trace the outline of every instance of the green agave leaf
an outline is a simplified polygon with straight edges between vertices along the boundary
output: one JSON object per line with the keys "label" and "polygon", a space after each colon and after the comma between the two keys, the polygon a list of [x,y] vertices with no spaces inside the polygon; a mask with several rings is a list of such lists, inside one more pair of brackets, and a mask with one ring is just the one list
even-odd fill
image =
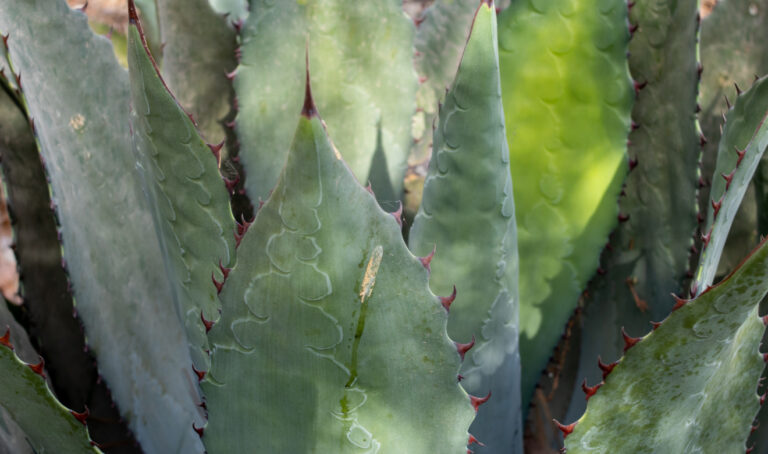
{"label": "green agave leaf", "polygon": [[726,122],[718,150],[718,157],[710,193],[710,203],[704,229],[702,250],[698,267],[691,289],[691,294],[700,294],[713,283],[729,231],[745,193],[768,144],[768,122],[765,121],[768,116],[768,83],[765,78],[756,81],[748,91],[738,96],[732,109],[726,113]]}
{"label": "green agave leaf", "polygon": [[[700,114],[703,132],[708,141],[704,147],[703,175],[708,178],[713,175],[718,155],[717,151],[723,125],[723,116],[728,110],[726,97],[732,102],[737,94],[736,85],[742,88],[750,87],[756,76],[768,73],[768,29],[764,26],[768,18],[768,2],[761,0],[721,0],[701,24],[701,59],[703,66],[700,102],[703,110]],[[766,187],[758,171],[753,179],[731,227],[716,275],[723,276],[738,263],[743,256],[753,249],[759,240],[759,233],[768,230],[765,199]],[[710,202],[706,187],[701,190],[704,212]],[[715,173],[713,179],[720,178]],[[755,223],[761,224],[755,229]]]}
{"label": "green agave leaf", "polygon": [[416,96],[418,111],[416,117],[416,123],[422,126],[415,133],[415,139],[410,159],[417,162],[428,158],[432,147],[433,124],[438,112],[438,105],[444,98],[448,87],[454,80],[468,36],[477,6],[479,0],[436,0],[417,20],[418,25],[415,36],[416,59],[415,64],[417,71],[423,82],[419,86]]}
{"label": "green agave leaf", "polygon": [[69,9],[63,1],[37,0],[0,0],[0,30],[9,35],[8,45],[14,69],[20,74],[29,115],[34,121],[42,156],[51,180],[52,199],[56,206],[60,222],[64,256],[75,293],[77,310],[86,330],[89,346],[98,358],[99,370],[109,385],[115,399],[146,453],[202,452],[202,445],[196,434],[189,430],[194,420],[201,420],[198,393],[182,326],[174,308],[149,210],[135,171],[135,160],[130,148],[128,107],[129,101],[127,73],[117,64],[108,41],[91,33],[84,14]]}
{"label": "green agave leaf", "polygon": [[569,454],[587,452],[602,453],[625,452],[641,453],[676,452],[694,453],[715,452],[743,452],[761,399],[754,393],[766,362],[757,349],[766,327],[758,314],[759,302],[768,291],[768,246],[764,243],[731,275],[722,282],[676,310],[664,323],[631,348],[607,376],[605,383],[590,399],[585,413],[575,427],[565,441]]}
{"label": "green agave leaf", "polygon": [[135,15],[132,15],[129,30],[129,48],[128,57],[131,80],[132,104],[135,115],[132,119],[133,137],[141,170],[144,176],[169,280],[172,284],[173,298],[181,319],[184,320],[194,366],[199,372],[209,369],[208,346],[205,323],[218,320],[220,307],[217,285],[225,279],[224,272],[234,264],[235,236],[235,223],[230,210],[227,191],[218,171],[217,160],[209,147],[201,138],[192,121],[176,101],[161,78],[147,49]]}
{"label": "green agave leaf", "polygon": [[[430,167],[425,184],[423,201],[412,228],[409,241],[412,250],[431,259],[431,288],[439,294],[450,295],[454,284],[458,290],[456,301],[451,305],[448,332],[452,338],[465,343],[474,338],[474,347],[465,353],[461,371],[463,388],[470,394],[485,395],[490,391],[494,395],[479,411],[469,431],[486,446],[470,447],[476,452],[522,452],[522,437],[518,340],[518,324],[516,230],[507,144],[504,126],[498,66],[496,15],[492,4],[483,3],[478,9],[456,78],[441,109]],[[435,247],[435,257],[427,256]]]}
{"label": "green agave leaf", "polygon": [[162,69],[164,79],[180,104],[194,117],[201,133],[209,142],[217,144],[224,141],[223,157],[231,154],[231,144],[226,142],[227,135],[226,123],[234,119],[233,104],[234,90],[226,75],[237,66],[235,55],[236,42],[234,30],[227,25],[228,19],[214,12],[207,0],[158,0],[158,14],[164,41]]}
{"label": "green agave leaf", "polygon": [[617,221],[617,200],[627,169],[625,145],[630,127],[630,113],[634,97],[626,60],[628,38],[626,2],[619,0],[571,0],[513,2],[499,17],[499,37],[502,90],[517,219],[520,266],[520,314],[523,405],[526,409],[538,378],[562,333],[563,326],[576,307],[579,295],[598,266],[599,254]]}
{"label": "green agave leaf", "polygon": [[676,1],[659,0],[652,2],[637,2],[631,9],[629,22],[639,26],[630,43],[630,70],[634,79],[646,85],[638,94],[631,115],[637,128],[630,133],[628,153],[633,167],[625,182],[624,193],[619,199],[620,211],[630,217],[612,233],[610,245],[602,254],[601,264],[604,274],[596,277],[589,285],[582,315],[581,360],[576,374],[577,384],[568,413],[570,420],[583,413],[586,403],[580,388],[584,377],[590,383],[600,382],[599,372],[594,366],[598,355],[608,361],[620,357],[625,343],[619,331],[623,326],[630,335],[644,335],[651,327],[650,322],[664,319],[673,307],[669,293],[682,294],[689,265],[690,248],[697,225],[696,193],[699,176],[700,136],[695,116],[697,97],[697,0]]}
{"label": "green agave leaf", "polygon": [[0,408],[4,409],[25,434],[26,440],[35,452],[52,452],[65,454],[102,452],[91,444],[85,426],[77,418],[86,416],[75,414],[59,403],[50,391],[45,380],[42,360],[34,364],[28,364],[22,361],[15,355],[8,330],[0,340],[0,382],[2,386],[0,393]]}
{"label": "green agave leaf", "polygon": [[399,226],[357,182],[331,144],[309,96],[280,181],[241,242],[238,261],[229,276],[221,296],[223,307],[221,319],[210,332],[212,368],[202,383],[210,418],[203,439],[209,453],[254,452],[310,453],[315,452],[353,453],[370,452],[389,453],[418,452],[465,453],[467,441],[467,430],[474,416],[470,399],[457,383],[459,357],[446,332],[447,312],[428,288],[427,271],[403,244]]}
{"label": "green agave leaf", "polygon": [[[90,425],[91,439],[101,444],[119,443],[131,438],[125,423],[120,417],[104,381],[99,379],[94,359],[87,350],[81,324],[73,316],[73,300],[66,273],[62,266],[61,245],[58,240],[54,214],[51,209],[49,188],[35,138],[27,118],[7,93],[0,91],[0,154],[2,158],[2,180],[12,220],[14,251],[20,273],[19,295],[23,298],[25,316],[29,324],[30,335],[35,339],[41,354],[48,359],[46,367],[50,377],[50,385],[60,401],[69,408],[81,411],[86,407],[90,409],[90,421],[110,421]],[[12,337],[17,352],[24,361],[37,361],[37,353],[29,346],[29,354],[21,353],[19,346],[24,344]],[[10,323],[0,316],[0,330]],[[20,332],[20,327],[10,324],[12,333]],[[18,448],[9,448],[8,452],[18,452]]]}
{"label": "green agave leaf", "polygon": [[305,50],[308,45],[316,93],[316,99],[338,148],[358,180],[362,182],[369,174],[380,128],[392,188],[398,196],[402,191],[407,158],[412,141],[411,128],[417,79],[413,67],[413,25],[403,13],[401,0],[381,0],[373,2],[351,2],[344,0],[320,0],[308,2],[254,0],[251,7],[253,11],[242,31],[242,59],[234,80],[239,106],[237,130],[242,146],[240,153],[247,177],[246,188],[252,200],[266,197],[275,185],[293,136],[294,115],[302,105],[302,75],[304,70]]}

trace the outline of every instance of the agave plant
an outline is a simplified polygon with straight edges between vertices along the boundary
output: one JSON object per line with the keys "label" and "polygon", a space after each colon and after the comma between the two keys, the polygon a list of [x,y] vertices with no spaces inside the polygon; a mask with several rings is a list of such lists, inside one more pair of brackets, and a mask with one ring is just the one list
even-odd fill
{"label": "agave plant", "polygon": [[[707,144],[697,123],[699,21],[696,2],[516,1],[498,11],[492,0],[438,0],[411,21],[397,2],[129,0],[125,37],[126,72],[108,40],[91,32],[83,11],[71,10],[62,0],[0,0],[0,146],[25,303],[11,312],[0,304],[0,445],[9,452],[523,453],[524,431],[536,432],[544,420],[565,437],[568,452],[739,452],[744,449],[763,398],[755,394],[766,356],[757,350],[768,320],[757,313],[768,287],[768,247],[756,237],[732,248],[755,250],[723,278],[723,257],[732,223],[752,225],[736,214],[751,186],[763,211],[760,163],[768,145],[767,79],[757,79],[728,106],[715,164],[701,158]],[[553,435],[525,439],[527,452],[559,444]],[[724,3],[708,21],[723,22]]]}

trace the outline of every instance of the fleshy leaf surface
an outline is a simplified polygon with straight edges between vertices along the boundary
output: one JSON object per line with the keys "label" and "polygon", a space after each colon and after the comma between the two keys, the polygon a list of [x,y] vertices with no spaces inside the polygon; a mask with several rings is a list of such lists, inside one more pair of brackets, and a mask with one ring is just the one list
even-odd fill
{"label": "fleshy leaf surface", "polygon": [[278,184],[240,244],[238,259],[221,294],[223,309],[221,319],[210,332],[212,367],[202,383],[210,416],[203,439],[209,454],[250,451],[277,452],[391,453],[416,452],[465,453],[468,428],[474,416],[470,400],[457,382],[459,356],[446,331],[448,313],[429,289],[427,271],[406,248],[397,223],[356,180],[330,142],[313,105],[306,104],[288,159]]}
{"label": "fleshy leaf surface", "polygon": [[471,27],[478,0],[437,0],[416,19],[418,24],[415,36],[415,46],[416,50],[415,65],[418,73],[423,81],[419,86],[417,93],[417,111],[415,123],[419,125],[419,131],[414,131],[415,139],[410,160],[417,162],[428,158],[432,147],[433,126],[438,112],[438,105],[444,98],[448,87],[454,80]]}
{"label": "fleshy leaf surface", "polygon": [[483,396],[491,391],[493,397],[480,408],[470,431],[484,446],[474,445],[469,448],[478,453],[501,452],[522,452],[522,436],[518,339],[517,258],[514,206],[501,98],[498,62],[496,15],[493,6],[483,3],[478,9],[456,78],[443,103],[434,139],[434,149],[424,188],[424,196],[409,237],[409,244],[414,253],[426,257],[435,249],[430,264],[430,286],[436,293],[449,296],[455,284],[457,295],[450,307],[448,334],[457,341],[464,343],[474,339],[474,346],[465,353],[461,369],[462,385],[469,394]]}
{"label": "fleshy leaf surface", "polygon": [[83,14],[69,9],[64,1],[32,0],[28,1],[0,0],[0,30],[8,34],[8,45],[14,69],[20,74],[29,115],[33,119],[41,151],[51,182],[52,199],[60,221],[64,256],[75,294],[76,308],[85,328],[90,349],[98,359],[99,371],[109,385],[115,399],[146,453],[202,452],[202,443],[190,427],[200,413],[200,402],[182,325],[174,309],[150,213],[141,190],[130,145],[128,108],[129,100],[127,73],[118,64],[107,40],[92,33]]}
{"label": "fleshy leaf surface", "polygon": [[242,146],[240,154],[247,177],[246,188],[252,200],[265,199],[275,185],[293,137],[296,112],[300,111],[303,99],[303,78],[307,45],[313,76],[316,101],[340,152],[358,180],[365,184],[370,172],[380,127],[392,190],[399,196],[402,190],[406,164],[412,141],[411,128],[417,79],[413,66],[413,24],[403,13],[401,0],[378,0],[374,2],[351,2],[344,0],[321,0],[309,2],[253,0],[252,11],[242,31],[242,59],[235,76],[235,88],[238,98],[237,130]]}
{"label": "fleshy leaf surface", "polygon": [[[43,366],[42,362],[31,364],[24,363],[15,355],[11,343],[0,335],[0,381],[2,388],[0,395],[0,407],[5,410],[24,433],[28,442],[35,452],[52,452],[65,454],[96,453],[102,452],[91,445],[86,428],[68,409],[59,403],[49,389],[44,377],[34,371],[33,367]],[[3,328],[4,334],[11,334]]]}
{"label": "fleshy leaf surface", "polygon": [[209,147],[201,138],[194,124],[164,84],[145,45],[137,21],[129,26],[129,59],[133,114],[132,123],[133,137],[140,169],[143,176],[162,250],[168,279],[172,286],[174,303],[185,326],[194,366],[199,371],[208,371],[209,363],[205,321],[212,322],[218,320],[220,307],[216,282],[224,282],[226,277],[219,264],[226,270],[234,264],[235,238],[235,223],[230,210],[229,197],[218,170],[217,159]]}
{"label": "fleshy leaf surface", "polygon": [[762,78],[754,83],[750,89],[737,97],[733,106],[725,115],[726,121],[718,150],[718,157],[710,193],[710,203],[703,231],[704,242],[694,281],[691,286],[691,294],[700,294],[713,283],[728,234],[739,207],[768,144],[768,78]]}
{"label": "fleshy leaf surface", "polygon": [[499,16],[499,39],[502,91],[517,217],[519,258],[521,272],[519,281],[523,404],[526,409],[538,378],[562,333],[563,327],[577,305],[578,297],[597,268],[599,255],[617,221],[617,199],[627,170],[626,143],[634,95],[626,61],[628,39],[626,2],[619,0],[567,0],[545,1],[512,2]]}
{"label": "fleshy leaf surface", "polygon": [[608,375],[604,384],[590,399],[586,411],[566,440],[566,447],[569,454],[628,452],[639,453],[677,452],[694,453],[717,452],[745,452],[745,444],[761,401],[755,392],[765,362],[758,348],[766,326],[758,315],[758,304],[768,291],[768,247],[765,242],[731,275],[718,285],[676,310],[656,329],[631,348]]}
{"label": "fleshy leaf surface", "polygon": [[581,361],[575,378],[577,386],[568,413],[572,419],[583,413],[586,403],[581,387],[584,377],[590,383],[600,382],[599,370],[594,367],[597,357],[610,362],[621,357],[624,341],[619,331],[623,326],[631,336],[643,335],[651,329],[649,322],[663,320],[675,304],[669,297],[670,293],[683,295],[683,286],[689,266],[689,256],[697,223],[696,193],[699,176],[700,137],[695,116],[697,97],[698,68],[697,59],[697,0],[665,1],[637,2],[630,11],[630,23],[639,25],[630,42],[629,66],[633,78],[646,86],[638,93],[631,115],[636,128],[630,134],[628,152],[633,168],[628,175],[619,201],[620,211],[630,217],[611,234],[610,246],[601,255],[601,273],[592,280],[585,297],[581,331]]}
{"label": "fleshy leaf surface", "polygon": [[[219,15],[212,10],[208,0],[158,0],[158,14],[164,43],[163,50],[162,71],[164,79],[181,106],[193,116],[201,133],[209,143],[218,144],[227,139],[227,128],[226,123],[234,119],[232,109],[234,90],[226,75],[237,67],[235,55],[236,42],[234,30],[226,24],[229,19]],[[222,151],[224,157],[230,154],[230,143],[225,142],[225,146]]]}

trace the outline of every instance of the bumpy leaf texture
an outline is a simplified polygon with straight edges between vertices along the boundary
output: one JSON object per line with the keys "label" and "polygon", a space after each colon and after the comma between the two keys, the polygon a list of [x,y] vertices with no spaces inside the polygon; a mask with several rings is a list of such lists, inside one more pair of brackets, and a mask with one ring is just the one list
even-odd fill
{"label": "bumpy leaf texture", "polygon": [[683,286],[689,266],[689,256],[697,223],[696,191],[699,175],[700,138],[695,117],[698,73],[697,66],[697,0],[638,2],[631,9],[630,22],[638,27],[630,42],[630,69],[634,79],[646,86],[639,92],[631,114],[636,129],[631,132],[628,152],[632,168],[626,180],[623,194],[619,199],[620,211],[630,218],[618,226],[601,258],[601,274],[590,283],[582,316],[580,364],[576,376],[577,385],[568,414],[572,419],[583,413],[586,403],[580,388],[584,377],[591,384],[599,381],[599,371],[593,367],[597,356],[609,361],[620,358],[624,344],[620,331],[623,326],[630,335],[643,335],[651,329],[649,322],[661,320],[669,314],[674,303],[669,297],[670,293],[683,294]]}
{"label": "bumpy leaf texture", "polygon": [[470,399],[457,382],[459,355],[446,333],[447,312],[429,289],[427,271],[404,245],[397,221],[380,209],[373,196],[360,186],[330,142],[313,104],[307,103],[278,185],[243,238],[238,259],[222,291],[222,317],[210,332],[212,367],[202,383],[210,416],[203,440],[209,453],[268,452],[400,453],[405,452],[465,453],[468,429],[474,415]]}
{"label": "bumpy leaf texture", "polygon": [[656,329],[631,348],[607,376],[604,384],[590,399],[586,411],[566,440],[566,448],[570,454],[626,452],[641,453],[673,452],[698,453],[721,452],[743,452],[761,401],[755,392],[765,361],[757,349],[766,327],[758,314],[758,304],[768,291],[768,247],[765,242],[731,275],[722,282],[676,310]]}
{"label": "bumpy leaf texture", "polygon": [[137,156],[162,249],[168,280],[172,285],[174,303],[185,326],[195,370],[206,371],[209,367],[206,323],[215,322],[219,316],[218,286],[225,278],[224,272],[234,264],[235,224],[230,210],[228,194],[217,167],[218,161],[211,149],[201,138],[193,123],[165,86],[144,43],[136,17],[132,15],[129,30],[128,60],[130,69],[133,115],[132,127]]}
{"label": "bumpy leaf texture", "polygon": [[518,340],[517,257],[514,206],[499,79],[496,16],[492,5],[483,3],[477,11],[457,75],[441,109],[422,203],[409,237],[410,249],[428,259],[431,270],[430,287],[439,294],[449,296],[454,286],[459,290],[450,307],[448,334],[461,343],[474,341],[474,346],[465,353],[461,371],[463,388],[470,394],[483,395],[492,392],[492,398],[481,407],[470,431],[484,446],[471,446],[476,453],[522,452],[522,437]]}
{"label": "bumpy leaf texture", "polygon": [[499,40],[502,90],[517,218],[520,265],[520,313],[523,404],[526,408],[538,378],[562,333],[566,321],[576,307],[579,295],[598,267],[599,254],[617,221],[617,200],[627,169],[625,148],[634,96],[626,59],[628,33],[626,3],[621,0],[568,0],[513,2],[499,17]]}

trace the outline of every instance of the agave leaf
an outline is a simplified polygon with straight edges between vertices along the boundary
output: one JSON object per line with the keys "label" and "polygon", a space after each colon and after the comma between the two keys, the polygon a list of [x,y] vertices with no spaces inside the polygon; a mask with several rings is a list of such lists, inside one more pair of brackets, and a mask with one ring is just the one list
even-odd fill
{"label": "agave leaf", "polygon": [[562,333],[563,328],[588,280],[598,267],[599,254],[617,221],[617,200],[627,169],[625,145],[630,126],[630,113],[634,97],[626,60],[628,37],[626,3],[620,0],[575,0],[535,1],[513,3],[499,16],[499,37],[502,90],[517,219],[520,266],[520,314],[523,405],[526,409],[538,378]]}
{"label": "agave leaf", "polygon": [[[26,117],[7,93],[0,92],[0,154],[2,158],[3,182],[5,186],[14,235],[14,251],[20,273],[19,294],[22,298],[31,336],[35,339],[41,354],[49,360],[46,365],[52,389],[63,404],[78,411],[89,408],[92,420],[101,421],[90,426],[92,439],[103,444],[126,442],[130,437],[124,421],[120,421],[120,417],[104,381],[99,379],[95,362],[87,350],[81,324],[73,316],[73,300],[66,273],[62,266],[61,245],[58,240],[54,214],[51,209],[49,188],[35,138]],[[20,352],[22,343],[12,335],[12,341],[21,358],[26,361],[37,361],[37,353],[30,349],[30,353]],[[0,316],[0,331],[8,323]],[[11,325],[13,334],[21,329]]]}
{"label": "agave leaf", "polygon": [[456,78],[441,109],[430,167],[425,184],[423,201],[410,234],[410,246],[415,253],[426,256],[435,248],[436,252],[431,262],[430,287],[439,294],[449,295],[454,285],[458,290],[456,301],[450,306],[449,335],[461,343],[475,339],[474,347],[465,354],[461,371],[463,388],[470,394],[484,395],[492,391],[493,397],[479,411],[470,432],[486,446],[471,447],[476,452],[522,452],[520,384],[517,319],[517,281],[518,271],[514,206],[502,107],[498,63],[496,16],[492,5],[483,3],[478,9]]}
{"label": "agave leaf", "polygon": [[242,144],[240,155],[247,175],[246,188],[251,199],[266,198],[276,183],[294,132],[294,114],[301,109],[305,50],[308,44],[317,102],[339,150],[359,181],[363,182],[370,172],[380,126],[389,175],[395,195],[401,195],[407,158],[411,144],[411,121],[415,108],[413,101],[417,85],[412,59],[413,49],[413,25],[403,13],[401,0],[380,0],[373,2],[351,2],[344,0],[324,0],[305,2],[260,0],[252,2],[252,11],[242,31],[242,59],[234,80],[239,106],[237,131]]}
{"label": "agave leaf", "polygon": [[203,141],[191,120],[166,87],[154,64],[141,34],[137,19],[134,14],[129,29],[129,48],[128,57],[131,80],[132,104],[135,115],[132,119],[133,137],[161,245],[169,280],[172,284],[173,296],[180,318],[184,320],[194,366],[199,371],[209,370],[205,321],[214,322],[218,319],[220,307],[216,283],[225,281],[224,270],[234,265],[235,225],[229,206],[229,197],[218,170],[216,158],[207,144]]}
{"label": "agave leaf", "polygon": [[423,126],[416,134],[410,159],[417,162],[428,158],[432,147],[433,124],[438,112],[438,105],[444,98],[448,87],[454,80],[468,36],[477,6],[479,0],[437,0],[417,18],[418,26],[416,30],[415,41],[416,54],[415,65],[418,73],[423,81],[416,92],[418,112],[416,117],[417,123]]}
{"label": "agave leaf", "polygon": [[586,411],[566,440],[568,453],[599,452],[631,452],[636,453],[677,452],[695,453],[712,452],[743,452],[761,399],[754,393],[766,362],[757,349],[766,327],[758,314],[758,304],[768,290],[768,248],[765,242],[732,274],[716,286],[676,310],[655,330],[630,349],[605,379],[605,383],[590,399]]}
{"label": "agave leaf", "polygon": [[0,337],[0,382],[3,386],[0,395],[0,407],[6,411],[25,434],[26,440],[35,452],[53,452],[65,454],[86,453],[97,453],[102,452],[91,444],[85,426],[65,407],[59,403],[49,389],[44,376],[42,361],[29,364],[22,361],[15,355],[8,330],[4,337]]}
{"label": "agave leaf", "polygon": [[427,270],[406,248],[395,220],[379,208],[373,197],[359,185],[328,139],[325,129],[308,95],[287,163],[277,186],[241,242],[238,263],[233,268],[221,294],[223,308],[221,320],[210,330],[212,367],[202,383],[210,419],[203,438],[209,453],[252,452],[282,452],[387,453],[420,452],[464,453],[473,412],[469,398],[457,383],[459,357],[446,332],[447,312],[428,288]]}
{"label": "agave leaf", "polygon": [[602,275],[595,277],[589,285],[582,315],[581,360],[576,376],[577,385],[568,414],[570,420],[583,413],[586,403],[580,388],[584,377],[589,384],[599,382],[599,372],[594,366],[597,356],[610,361],[620,357],[625,342],[619,332],[623,326],[630,335],[642,335],[651,329],[649,322],[665,319],[674,305],[669,293],[682,294],[697,222],[696,192],[699,178],[698,164],[701,148],[695,113],[697,97],[697,0],[665,1],[637,2],[630,11],[630,22],[639,26],[630,43],[630,70],[634,79],[646,85],[638,94],[632,114],[636,128],[629,136],[630,143],[628,151],[633,167],[626,180],[623,194],[619,199],[620,211],[630,218],[618,226],[601,258]]}
{"label": "agave leaf", "polygon": [[225,146],[222,150],[223,156],[229,156],[233,145],[225,140],[227,136],[226,123],[234,119],[232,104],[234,97],[234,90],[226,75],[237,66],[235,55],[236,42],[234,30],[227,25],[227,19],[214,12],[207,0],[158,0],[158,14],[164,42],[162,68],[164,79],[180,104],[193,116],[202,135],[211,143],[217,144],[225,141]]}
{"label": "agave leaf", "polygon": [[[711,13],[701,22],[701,59],[703,66],[700,103],[702,107],[701,118],[702,129],[707,141],[704,147],[703,174],[706,178],[718,179],[717,173],[712,177],[718,157],[717,151],[723,125],[723,116],[728,110],[726,96],[732,102],[737,94],[736,85],[743,89],[749,87],[756,77],[768,73],[768,61],[766,57],[768,38],[768,29],[764,26],[768,17],[768,2],[761,0],[719,0]],[[764,199],[766,187],[758,171],[746,193],[729,233],[716,276],[722,276],[735,266],[743,256],[753,249],[759,240],[759,233],[768,229]],[[702,191],[703,212],[710,202],[707,186]]]}
{"label": "agave leaf", "polygon": [[75,293],[77,310],[86,331],[89,344],[99,361],[99,371],[108,383],[114,397],[146,453],[201,452],[203,447],[195,433],[188,430],[199,413],[199,399],[182,325],[174,309],[149,211],[134,168],[135,160],[130,148],[128,108],[129,102],[127,73],[117,64],[108,41],[91,33],[84,14],[69,9],[63,1],[34,0],[28,1],[0,0],[0,29],[9,35],[8,45],[14,69],[20,74],[29,115],[34,121],[42,156],[51,180],[51,191],[61,225],[64,256]]}
{"label": "agave leaf", "polygon": [[709,208],[703,230],[703,243],[699,264],[691,290],[691,294],[700,294],[713,282],[730,228],[746,191],[768,144],[768,122],[765,121],[768,116],[768,82],[764,78],[755,82],[751,88],[737,97],[735,104],[726,114],[726,122],[720,142],[717,163],[711,187]]}

